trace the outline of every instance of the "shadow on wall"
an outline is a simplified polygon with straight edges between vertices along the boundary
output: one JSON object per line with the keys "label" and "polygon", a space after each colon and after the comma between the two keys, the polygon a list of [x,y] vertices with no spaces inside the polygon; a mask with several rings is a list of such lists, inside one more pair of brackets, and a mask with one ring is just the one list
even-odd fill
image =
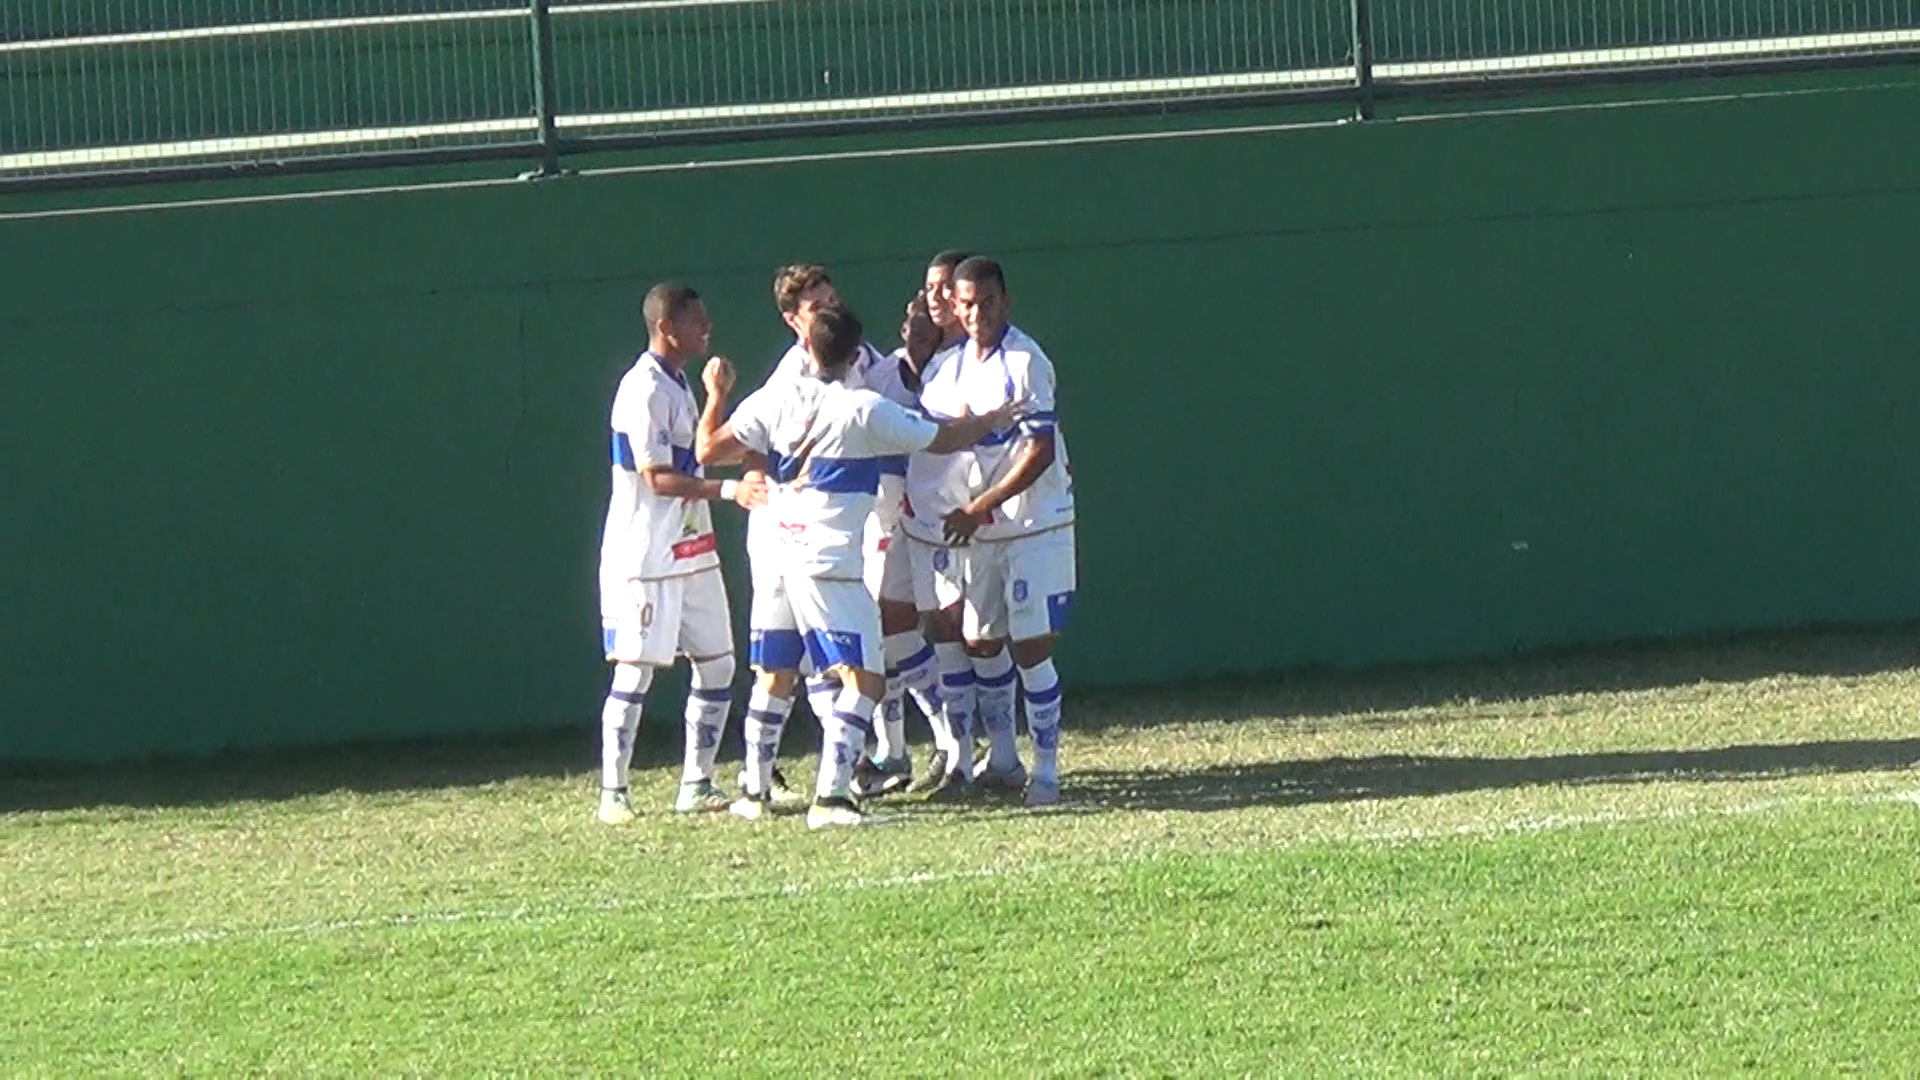
{"label": "shadow on wall", "polygon": [[[1639,642],[1474,661],[1365,671],[1297,671],[1140,691],[1090,693],[1070,705],[1070,728],[1114,731],[1160,723],[1262,720],[1313,730],[1330,718],[1399,713],[1461,702],[1521,701],[1557,695],[1748,681],[1778,675],[1854,677],[1920,665],[1920,622]],[[1624,782],[1653,778],[1730,779],[1920,766],[1920,738],[1691,750],[1605,753],[1500,759],[1404,756],[1279,762],[1178,772],[1075,772],[1069,793],[1073,803],[1110,809],[1204,809],[1444,794],[1536,784]],[[578,728],[481,739],[414,741],[236,753],[203,760],[154,759],[104,767],[14,766],[0,774],[0,812],[208,806],[240,801],[278,800],[330,792],[387,793],[475,786],[522,778],[571,778],[590,790],[598,759],[598,723],[584,722]],[[635,767],[666,765],[679,760],[679,725],[648,718]],[[786,755],[818,751],[818,733],[800,705],[783,744]],[[722,753],[722,771],[739,758],[737,722]]]}

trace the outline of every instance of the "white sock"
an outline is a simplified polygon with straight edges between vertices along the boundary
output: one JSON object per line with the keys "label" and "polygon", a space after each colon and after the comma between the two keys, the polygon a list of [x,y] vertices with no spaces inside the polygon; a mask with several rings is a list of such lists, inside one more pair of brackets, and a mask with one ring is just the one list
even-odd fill
{"label": "white sock", "polygon": [[906,692],[926,719],[932,732],[936,748],[951,752],[953,739],[940,706],[939,687],[939,670],[934,649],[917,631],[907,631],[885,637],[885,652],[888,664],[895,669]]}
{"label": "white sock", "polygon": [[652,668],[640,665],[619,664],[614,668],[610,691],[603,705],[602,720],[602,760],[601,787],[607,791],[627,790],[635,740],[642,716],[645,694],[652,677]]}
{"label": "white sock", "polygon": [[755,795],[771,791],[773,770],[782,731],[792,705],[791,699],[773,697],[766,689],[756,685],[751,694],[745,721],[746,758],[745,765],[748,790]]}
{"label": "white sock", "polygon": [[850,685],[844,688],[835,707],[823,723],[824,738],[821,764],[816,789],[817,798],[850,795],[854,766],[864,748],[866,737],[871,733],[873,716],[878,703],[861,695]]}
{"label": "white sock", "polygon": [[1062,704],[1060,685],[1054,665],[1050,658],[1032,667],[1020,669],[1020,680],[1026,696],[1027,717],[1035,749],[1033,774],[1036,778],[1057,781],[1057,754]]}
{"label": "white sock", "polygon": [[682,784],[712,780],[715,761],[730,709],[732,680],[735,668],[734,657],[728,655],[692,664],[691,685],[685,708],[685,745]]}
{"label": "white sock", "polygon": [[807,699],[811,710],[817,720],[823,723],[830,718],[834,710],[835,703],[842,689],[839,677],[831,673],[809,675],[805,683]]}
{"label": "white sock", "polygon": [[975,702],[973,665],[962,644],[957,642],[942,642],[934,644],[940,675],[941,709],[952,737],[948,768],[960,770],[970,778],[974,745],[973,717]]}
{"label": "white sock", "polygon": [[994,656],[972,658],[975,679],[976,713],[990,740],[988,765],[996,772],[1010,771],[1020,766],[1015,730],[1014,715],[1017,696],[1015,667],[1008,650],[1004,648]]}
{"label": "white sock", "polygon": [[885,696],[879,706],[875,728],[877,744],[874,757],[880,761],[891,761],[904,756],[907,750],[905,724],[903,683],[896,673],[887,676]]}

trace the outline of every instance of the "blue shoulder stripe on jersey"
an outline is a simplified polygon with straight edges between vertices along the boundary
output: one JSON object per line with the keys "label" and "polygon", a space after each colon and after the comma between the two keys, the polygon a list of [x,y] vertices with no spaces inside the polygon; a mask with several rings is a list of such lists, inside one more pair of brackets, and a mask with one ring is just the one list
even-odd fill
{"label": "blue shoulder stripe on jersey", "polygon": [[613,431],[611,443],[611,458],[614,466],[627,471],[636,471],[637,467],[635,456],[627,434],[623,432]]}
{"label": "blue shoulder stripe on jersey", "polygon": [[1017,427],[1011,427],[1001,431],[990,432],[981,438],[974,445],[978,447],[992,447],[1004,445],[1013,441],[1017,438],[1019,433]]}
{"label": "blue shoulder stripe on jersey", "polygon": [[882,470],[880,458],[815,458],[809,463],[806,486],[828,493],[876,495]]}
{"label": "blue shoulder stripe on jersey", "polygon": [[882,475],[906,476],[908,460],[907,455],[896,455],[879,458],[879,470]]}
{"label": "blue shoulder stripe on jersey", "polygon": [[694,448],[674,445],[671,448],[672,464],[675,471],[691,475],[697,475],[699,467]]}

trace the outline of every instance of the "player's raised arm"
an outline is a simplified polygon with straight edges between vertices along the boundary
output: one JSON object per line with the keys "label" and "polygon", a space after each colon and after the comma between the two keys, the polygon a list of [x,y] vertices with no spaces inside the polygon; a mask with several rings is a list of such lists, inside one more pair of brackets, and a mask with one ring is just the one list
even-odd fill
{"label": "player's raised arm", "polygon": [[741,464],[749,450],[739,439],[724,418],[729,395],[738,378],[732,364],[723,357],[715,356],[703,368],[702,377],[707,393],[696,431],[695,448],[696,459],[704,466]]}

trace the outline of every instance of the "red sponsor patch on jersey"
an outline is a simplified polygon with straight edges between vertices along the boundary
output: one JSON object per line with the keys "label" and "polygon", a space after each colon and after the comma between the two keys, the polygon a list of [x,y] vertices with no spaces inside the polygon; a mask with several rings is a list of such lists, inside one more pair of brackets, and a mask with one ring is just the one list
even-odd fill
{"label": "red sponsor patch on jersey", "polygon": [[672,556],[676,559],[687,559],[717,551],[717,538],[715,534],[711,533],[676,543],[671,548]]}
{"label": "red sponsor patch on jersey", "polygon": [[797,537],[806,530],[807,526],[805,523],[793,522],[779,522],[776,526],[790,537]]}

